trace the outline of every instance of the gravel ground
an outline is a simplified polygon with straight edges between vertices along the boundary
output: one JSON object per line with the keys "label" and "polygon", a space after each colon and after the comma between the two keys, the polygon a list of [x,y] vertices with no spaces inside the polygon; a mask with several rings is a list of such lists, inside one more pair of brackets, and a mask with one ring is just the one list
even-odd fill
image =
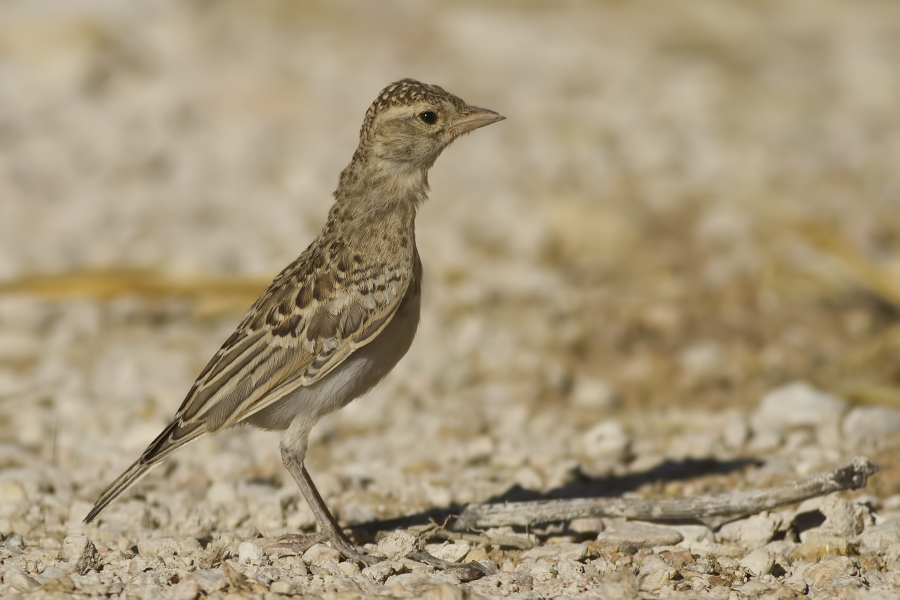
{"label": "gravel ground", "polygon": [[[900,595],[900,370],[900,110],[900,4],[890,0],[847,3],[631,2],[232,2],[6,0],[0,4],[0,581],[0,597],[67,597],[73,594],[134,598],[261,597],[483,597],[888,598]],[[418,238],[426,273],[422,324],[412,352],[378,388],[315,428],[308,465],[327,503],[358,537],[390,560],[362,570],[320,544],[300,556],[271,545],[283,533],[313,530],[314,518],[279,461],[277,435],[242,428],[200,441],[176,455],[108,510],[96,527],[80,524],[96,496],[168,422],[194,378],[265,283],[300,252],[322,225],[338,175],[352,154],[364,110],[384,84],[407,76],[442,85],[470,102],[497,110],[509,120],[455,143],[431,172],[432,197],[419,213]],[[838,466],[863,453],[887,468],[864,489],[726,523],[648,524],[586,519],[524,531],[500,528],[453,536],[428,519],[471,502],[590,496],[674,497],[760,488]],[[485,564],[497,573],[471,582],[404,557],[422,544],[439,558]]]}

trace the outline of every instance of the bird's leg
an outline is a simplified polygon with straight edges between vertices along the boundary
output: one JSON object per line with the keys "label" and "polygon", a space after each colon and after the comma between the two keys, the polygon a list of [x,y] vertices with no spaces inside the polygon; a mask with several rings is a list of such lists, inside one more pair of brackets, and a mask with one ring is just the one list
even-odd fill
{"label": "bird's leg", "polygon": [[301,492],[315,515],[322,537],[327,541],[346,558],[363,564],[364,566],[381,562],[382,558],[362,552],[346,537],[334,517],[330,513],[303,464],[292,459],[287,453],[283,453],[284,464],[295,480]]}

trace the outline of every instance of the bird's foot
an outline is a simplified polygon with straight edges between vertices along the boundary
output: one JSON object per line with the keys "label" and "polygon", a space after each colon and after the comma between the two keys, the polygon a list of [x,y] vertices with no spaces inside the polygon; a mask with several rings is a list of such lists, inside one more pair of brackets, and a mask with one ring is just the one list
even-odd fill
{"label": "bird's foot", "polygon": [[291,550],[301,554],[318,543],[330,542],[332,547],[340,553],[342,557],[355,563],[364,568],[382,562],[385,558],[365,552],[362,548],[357,547],[345,536],[341,534],[332,537],[326,532],[317,532],[310,534],[287,534],[280,537],[276,543],[272,544],[269,548],[282,548]]}
{"label": "bird's foot", "polygon": [[318,543],[325,541],[325,536],[319,532],[308,534],[286,534],[279,537],[277,541],[269,546],[269,548],[277,548],[291,550],[299,554],[303,554],[307,550]]}
{"label": "bird's foot", "polygon": [[455,575],[462,581],[470,581],[491,575],[496,574],[496,570],[487,567],[478,562],[460,563],[442,560],[424,551],[418,551],[407,554],[407,558],[427,564],[441,570],[447,571]]}
{"label": "bird's foot", "polygon": [[338,550],[343,557],[357,564],[362,568],[373,565],[386,560],[384,557],[367,553],[365,550],[356,546],[338,529],[333,532],[322,532],[323,539],[328,541],[334,549]]}

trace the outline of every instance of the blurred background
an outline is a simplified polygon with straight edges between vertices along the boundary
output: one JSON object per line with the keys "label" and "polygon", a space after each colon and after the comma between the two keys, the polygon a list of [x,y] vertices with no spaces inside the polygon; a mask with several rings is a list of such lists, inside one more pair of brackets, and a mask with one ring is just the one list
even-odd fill
{"label": "blurred background", "polygon": [[[777,456],[799,473],[829,468],[862,451],[889,467],[896,463],[898,423],[879,417],[871,430],[772,434],[751,418],[764,394],[797,380],[844,401],[843,412],[866,406],[896,417],[900,400],[900,5],[892,0],[764,2],[311,1],[5,1],[0,4],[0,408],[0,467],[43,469],[25,486],[78,499],[73,515],[141,451],[171,417],[194,378],[268,280],[302,251],[322,226],[339,173],[352,156],[365,109],[384,85],[407,76],[440,85],[471,103],[504,113],[508,120],[460,140],[441,157],[430,175],[432,195],[418,215],[418,241],[426,276],[422,323],[412,351],[380,388],[317,427],[311,455],[313,476],[344,519],[365,519],[484,499],[515,486],[542,492],[567,484],[579,469],[592,475],[651,469],[667,460]],[[202,494],[211,482],[254,476],[291,484],[278,461],[276,435],[241,430],[198,443],[148,479],[147,489]],[[890,471],[873,480],[868,491],[882,498],[900,492],[900,480]],[[293,523],[275,515],[272,531]]]}

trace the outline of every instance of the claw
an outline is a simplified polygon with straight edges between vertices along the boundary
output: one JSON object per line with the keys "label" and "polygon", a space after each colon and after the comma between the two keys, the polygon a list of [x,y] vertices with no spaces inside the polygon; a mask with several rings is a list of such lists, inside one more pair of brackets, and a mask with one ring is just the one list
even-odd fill
{"label": "claw", "polygon": [[268,548],[278,548],[292,550],[302,555],[307,550],[316,544],[325,540],[325,536],[320,533],[313,533],[311,534],[286,534],[278,538],[278,541],[268,546]]}
{"label": "claw", "polygon": [[407,554],[407,558],[421,562],[442,570],[449,571],[458,577],[462,581],[470,581],[478,579],[482,577],[492,575],[497,572],[477,562],[463,563],[459,563],[442,560],[424,551],[418,551]]}

